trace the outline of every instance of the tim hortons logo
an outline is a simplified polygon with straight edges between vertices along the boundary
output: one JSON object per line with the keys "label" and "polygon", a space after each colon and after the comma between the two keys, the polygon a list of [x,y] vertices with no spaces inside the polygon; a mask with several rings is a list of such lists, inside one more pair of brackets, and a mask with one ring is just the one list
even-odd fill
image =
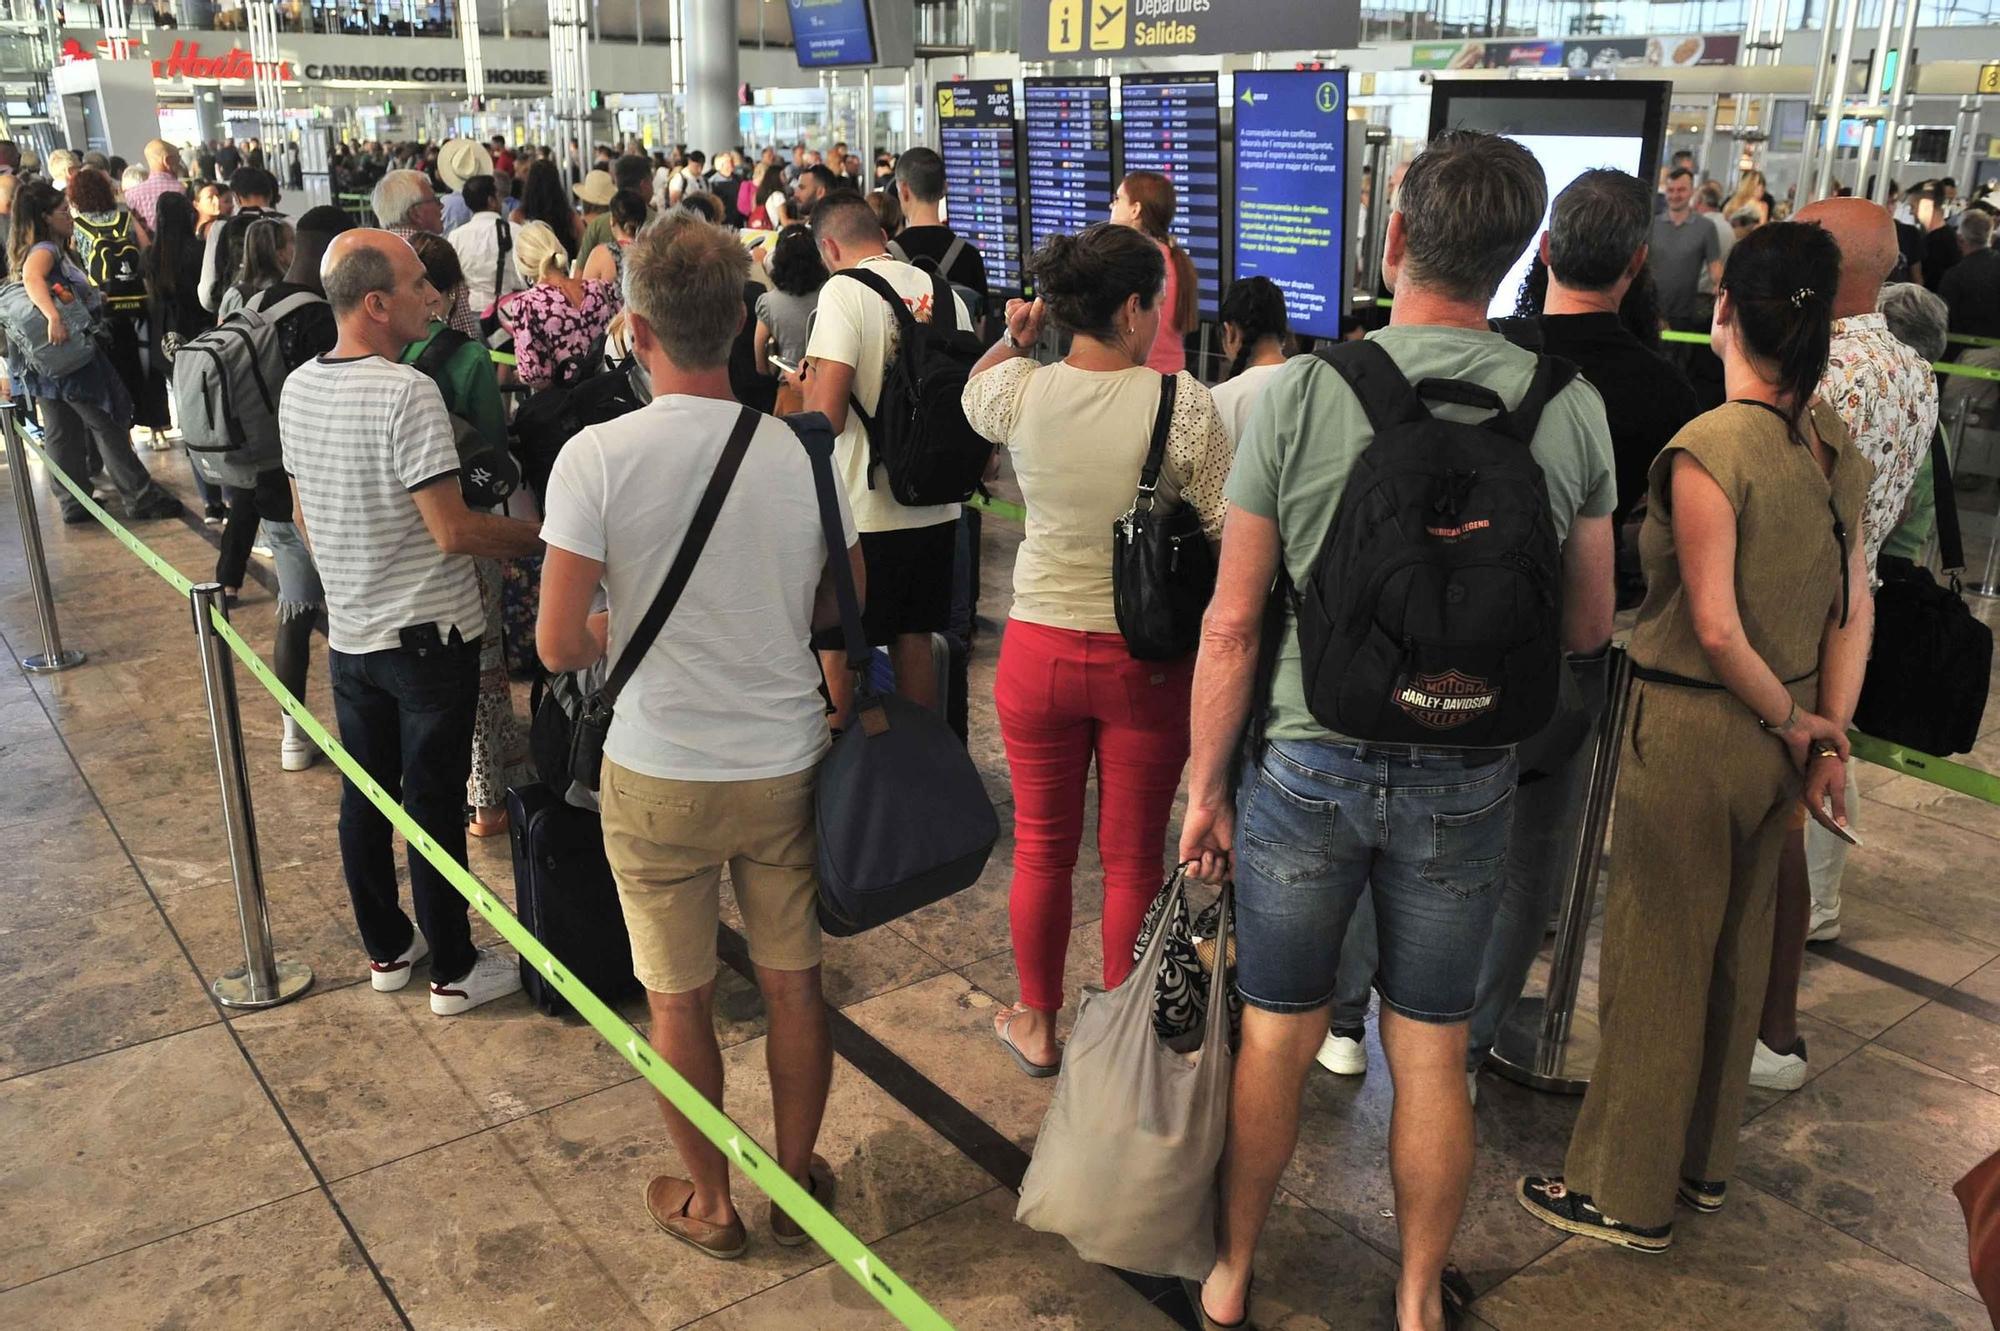
{"label": "tim hortons logo", "polygon": [[[200,52],[200,43],[177,40],[167,58],[153,61],[152,72],[155,79],[197,79],[250,80],[255,75],[252,54],[240,45],[219,56],[203,56]],[[294,77],[292,68],[288,61],[280,61],[278,71],[280,80],[290,80]]]}
{"label": "tim hortons logo", "polygon": [[1449,730],[1460,726],[1491,710],[1497,703],[1499,691],[1487,681],[1451,670],[1439,674],[1414,676],[1396,686],[1393,697],[1396,703],[1419,724],[1434,730]]}

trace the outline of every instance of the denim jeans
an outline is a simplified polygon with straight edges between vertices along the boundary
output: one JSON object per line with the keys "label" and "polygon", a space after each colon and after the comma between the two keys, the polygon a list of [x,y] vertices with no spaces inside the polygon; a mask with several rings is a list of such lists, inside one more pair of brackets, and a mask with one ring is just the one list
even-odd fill
{"label": "denim jeans", "polygon": [[1340,945],[1365,890],[1374,898],[1378,960],[1374,975],[1385,1005],[1414,1020],[1446,1024],[1466,1021],[1472,1010],[1510,833],[1516,766],[1512,751],[1425,749],[1355,743],[1273,741],[1246,776],[1238,798],[1236,893],[1239,988],[1246,1002],[1276,1012],[1310,1011],[1327,1005],[1335,995]]}
{"label": "denim jeans", "polygon": [[[448,855],[463,862],[466,851],[464,804],[478,694],[479,646],[476,639],[421,651],[403,648],[356,654],[330,651],[333,692],[341,743]],[[361,937],[371,960],[391,962],[411,945],[412,923],[400,908],[391,826],[353,784],[344,778],[339,818],[339,837],[344,871]],[[432,981],[445,984],[468,973],[474,960],[466,900],[413,848],[408,859],[417,926],[430,944]]]}

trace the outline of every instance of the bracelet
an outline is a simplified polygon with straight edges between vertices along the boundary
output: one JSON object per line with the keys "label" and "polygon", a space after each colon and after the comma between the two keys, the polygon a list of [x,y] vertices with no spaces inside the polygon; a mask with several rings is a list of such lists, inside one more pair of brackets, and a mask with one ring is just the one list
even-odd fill
{"label": "bracelet", "polygon": [[1780,735],[1792,729],[1799,722],[1800,712],[1798,704],[1793,701],[1785,718],[1781,723],[1773,724],[1760,717],[1757,718],[1758,725],[1767,733]]}

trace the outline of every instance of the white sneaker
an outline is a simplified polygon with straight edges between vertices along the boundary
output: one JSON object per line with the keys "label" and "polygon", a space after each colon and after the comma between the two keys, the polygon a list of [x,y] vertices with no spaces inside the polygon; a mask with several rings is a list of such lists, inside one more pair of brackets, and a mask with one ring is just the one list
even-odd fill
{"label": "white sneaker", "polygon": [[1826,911],[1817,906],[1813,906],[1809,919],[1808,942],[1829,942],[1837,940],[1841,935],[1841,924],[1838,909]]}
{"label": "white sneaker", "polygon": [[1317,1063],[1331,1073],[1344,1076],[1356,1076],[1365,1074],[1367,1067],[1366,1049],[1361,1041],[1348,1036],[1329,1032],[1316,1056]]}
{"label": "white sneaker", "polygon": [[281,769],[288,772],[302,771],[314,764],[320,752],[303,730],[290,715],[284,717],[284,731],[281,743]]}
{"label": "white sneaker", "polygon": [[522,986],[517,961],[511,956],[489,948],[477,952],[474,967],[466,975],[448,984],[431,983],[431,1010],[438,1015],[456,1015],[488,1002],[519,991]]}
{"label": "white sneaker", "polygon": [[370,960],[370,979],[372,988],[379,992],[392,992],[402,989],[409,982],[414,966],[426,960],[429,954],[428,945],[421,932],[413,932],[413,938],[406,951],[393,961],[385,963]]}
{"label": "white sneaker", "polygon": [[1749,1083],[1755,1087],[1785,1091],[1795,1091],[1801,1088],[1807,1080],[1808,1064],[1804,1039],[1800,1038],[1792,1053],[1779,1054],[1770,1049],[1760,1038],[1755,1043]]}

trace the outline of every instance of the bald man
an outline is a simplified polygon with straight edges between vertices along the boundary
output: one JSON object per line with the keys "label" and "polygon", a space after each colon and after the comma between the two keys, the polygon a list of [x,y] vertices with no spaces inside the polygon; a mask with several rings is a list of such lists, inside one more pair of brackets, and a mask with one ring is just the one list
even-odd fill
{"label": "bald man", "polygon": [[[1842,255],[1840,283],[1834,297],[1831,354],[1817,394],[1843,419],[1854,446],[1877,468],[1862,519],[1868,567],[1873,571],[1884,540],[1900,519],[1938,423],[1936,377],[1921,356],[1892,335],[1878,307],[1881,287],[1900,257],[1893,217],[1882,206],[1857,198],[1829,198],[1809,205],[1796,216],[1798,221],[1823,227],[1839,244]],[[1803,816],[1798,829],[1787,838],[1779,866],[1773,961],[1751,1074],[1752,1085],[1788,1091],[1803,1086],[1808,1070],[1805,1045],[1797,1030],[1796,1003],[1805,942],[1837,940],[1840,933],[1840,883],[1848,846]],[[1860,805],[1850,763],[1847,793],[1850,820]]]}
{"label": "bald man", "polygon": [[180,177],[183,170],[177,147],[162,139],[156,138],[145,144],[144,159],[149,172],[146,179],[127,188],[126,202],[150,235],[157,229],[157,211],[159,198],[166,193],[186,193]]}
{"label": "bald man", "polygon": [[[340,334],[331,352],[301,364],[286,377],[278,409],[284,468],[292,478],[294,518],[310,544],[324,584],[334,701],[341,742],[384,789],[401,792],[403,807],[450,857],[463,861],[466,835],[463,813],[479,689],[479,642],[486,620],[472,557],[515,557],[541,551],[534,524],[468,509],[461,495],[453,427],[435,381],[399,359],[405,347],[426,333],[435,292],[409,243],[385,230],[357,229],[339,234],[327,248],[319,273]],[[415,925],[400,907],[390,823],[346,780],[338,820],[342,863],[375,991],[404,988],[415,966],[429,959],[432,1013],[448,1017],[511,993],[521,984],[512,959],[473,945],[465,901],[419,853],[409,854]]]}

